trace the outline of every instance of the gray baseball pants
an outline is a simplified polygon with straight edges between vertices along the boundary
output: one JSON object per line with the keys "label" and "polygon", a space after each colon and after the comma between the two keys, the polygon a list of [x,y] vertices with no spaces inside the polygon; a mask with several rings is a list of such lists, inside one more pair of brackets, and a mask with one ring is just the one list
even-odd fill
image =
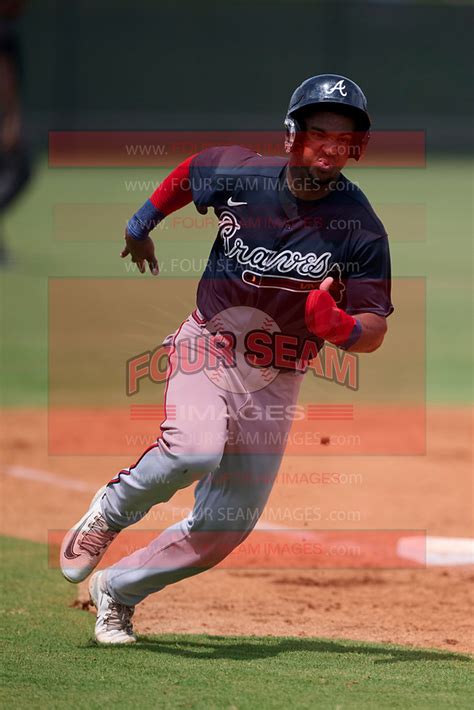
{"label": "gray baseball pants", "polygon": [[219,563],[248,536],[263,511],[279,469],[291,424],[288,407],[296,403],[302,375],[293,371],[280,372],[273,381],[252,392],[245,388],[245,373],[229,367],[227,385],[221,379],[210,377],[203,369],[189,373],[183,371],[183,352],[189,361],[197,357],[203,348],[214,347],[217,336],[211,334],[193,313],[170,338],[169,364],[165,408],[174,412],[174,417],[167,416],[161,428],[161,434],[155,445],[146,451],[135,465],[122,471],[108,486],[102,502],[102,511],[108,523],[116,529],[123,529],[140,520],[154,505],[168,501],[175,492],[196,482],[194,507],[189,516],[164,531],[147,546],[133,553],[106,570],[106,585],[110,593],[118,602],[132,606],[168,585],[206,570]]}

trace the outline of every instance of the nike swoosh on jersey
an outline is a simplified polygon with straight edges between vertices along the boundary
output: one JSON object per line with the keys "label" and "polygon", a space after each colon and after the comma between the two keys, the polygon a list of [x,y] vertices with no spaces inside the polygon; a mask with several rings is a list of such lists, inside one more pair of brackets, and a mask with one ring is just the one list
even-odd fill
{"label": "nike swoosh on jersey", "polygon": [[245,205],[249,204],[247,202],[239,201],[233,201],[232,197],[229,197],[227,201],[228,206],[238,206]]}

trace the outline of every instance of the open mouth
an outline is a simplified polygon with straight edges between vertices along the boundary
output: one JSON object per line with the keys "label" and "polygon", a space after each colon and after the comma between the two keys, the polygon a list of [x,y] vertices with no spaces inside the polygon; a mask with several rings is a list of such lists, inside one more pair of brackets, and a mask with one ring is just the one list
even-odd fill
{"label": "open mouth", "polygon": [[327,159],[323,158],[319,158],[314,162],[314,167],[318,168],[320,170],[325,171],[325,172],[333,169],[334,167],[333,163],[329,162]]}

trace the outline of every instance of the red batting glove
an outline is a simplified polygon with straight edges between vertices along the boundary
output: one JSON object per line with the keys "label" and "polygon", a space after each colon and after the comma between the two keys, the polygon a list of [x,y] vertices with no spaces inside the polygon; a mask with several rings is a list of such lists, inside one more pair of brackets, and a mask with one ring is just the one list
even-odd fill
{"label": "red batting glove", "polygon": [[[339,308],[330,293],[326,290],[332,282],[332,278],[325,280],[321,286],[322,288],[311,291],[307,298],[305,309],[305,315],[306,325],[309,331],[316,335],[333,344],[340,346],[346,344],[352,334],[354,336],[354,329],[360,329],[359,323],[356,319]],[[360,333],[357,333],[354,342],[357,340]]]}

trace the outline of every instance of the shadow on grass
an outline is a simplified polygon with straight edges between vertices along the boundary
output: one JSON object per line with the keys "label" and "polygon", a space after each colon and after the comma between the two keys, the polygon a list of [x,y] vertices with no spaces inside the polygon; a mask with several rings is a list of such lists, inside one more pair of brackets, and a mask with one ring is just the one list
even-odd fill
{"label": "shadow on grass", "polygon": [[248,639],[212,637],[195,641],[187,639],[173,641],[159,638],[155,639],[143,636],[139,638],[139,643],[135,646],[131,646],[129,650],[146,651],[198,659],[215,659],[250,660],[262,658],[271,658],[287,652],[307,652],[345,654],[350,653],[381,657],[376,659],[375,663],[386,664],[419,661],[453,661],[470,662],[471,658],[467,655],[409,648],[390,648],[374,645],[353,645],[329,640],[307,639]]}

